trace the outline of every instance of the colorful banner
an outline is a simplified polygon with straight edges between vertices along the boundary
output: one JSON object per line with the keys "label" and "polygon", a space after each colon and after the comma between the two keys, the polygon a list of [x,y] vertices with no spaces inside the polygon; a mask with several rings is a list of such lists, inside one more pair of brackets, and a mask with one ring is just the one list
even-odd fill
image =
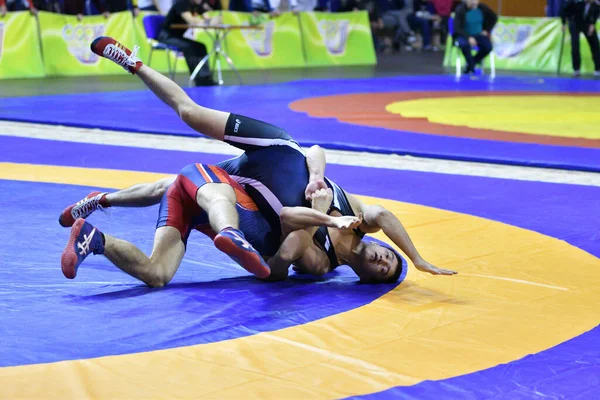
{"label": "colorful banner", "polygon": [[367,65],[376,64],[376,59],[369,19],[367,12],[334,13],[300,13],[301,28],[308,66],[349,65]]}
{"label": "colorful banner", "polygon": [[[271,18],[264,14],[257,17],[250,13],[230,12],[223,12],[223,23],[231,25],[260,25],[262,29],[251,29],[233,30],[227,36],[225,49],[232,59],[236,68],[241,70],[246,69],[256,69],[294,67],[305,66],[298,16],[291,13],[283,13],[276,17]],[[226,65],[225,60],[221,60],[222,66]]]}
{"label": "colorful banner", "polygon": [[[563,34],[560,18],[519,18],[501,17],[492,34],[497,69],[555,73],[558,68]],[[568,30],[564,35],[564,42],[561,71],[565,73],[572,73],[571,48],[571,39]],[[582,72],[590,72],[594,70],[590,49],[583,35],[580,36],[580,43],[582,62]],[[460,49],[453,47],[449,37],[444,62],[444,66],[454,66],[456,57],[462,57]],[[486,60],[486,66],[489,66],[489,56]]]}
{"label": "colorful banner", "polygon": [[110,61],[102,58],[91,52],[90,47],[91,42],[98,36],[113,36],[126,44],[133,44],[136,40],[131,12],[114,13],[107,19],[102,16],[85,16],[80,23],[76,17],[45,12],[40,12],[38,17],[41,31],[45,70],[47,75],[56,76],[99,75],[124,73],[124,69]]}
{"label": "colorful banner", "polygon": [[44,70],[38,32],[35,17],[31,15],[27,10],[22,12],[8,13],[4,18],[0,17],[0,78],[15,78],[38,77],[44,76]]}

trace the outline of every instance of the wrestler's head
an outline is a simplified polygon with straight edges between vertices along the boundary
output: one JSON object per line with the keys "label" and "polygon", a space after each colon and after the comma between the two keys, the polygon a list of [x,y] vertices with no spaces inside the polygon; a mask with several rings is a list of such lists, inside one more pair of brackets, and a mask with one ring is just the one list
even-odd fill
{"label": "wrestler's head", "polygon": [[394,250],[388,247],[375,242],[363,242],[361,246],[357,249],[359,253],[359,260],[358,265],[352,267],[359,277],[362,283],[393,283],[398,280],[402,272],[402,263],[400,255]]}
{"label": "wrestler's head", "polygon": [[465,0],[465,2],[468,8],[472,9],[477,8],[479,4],[479,0]]}

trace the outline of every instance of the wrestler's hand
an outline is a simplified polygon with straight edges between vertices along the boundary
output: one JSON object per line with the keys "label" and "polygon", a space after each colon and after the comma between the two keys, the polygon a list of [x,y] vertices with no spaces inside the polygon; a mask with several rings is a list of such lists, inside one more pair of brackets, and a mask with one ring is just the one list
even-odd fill
{"label": "wrestler's hand", "polygon": [[415,263],[415,267],[419,270],[423,272],[427,272],[434,275],[453,275],[458,273],[455,271],[442,269],[438,268],[424,260]]}
{"label": "wrestler's hand", "polygon": [[332,190],[328,188],[329,189],[320,189],[313,193],[311,200],[313,209],[321,212],[326,214],[330,207],[333,200],[333,194]]}
{"label": "wrestler's hand", "polygon": [[358,228],[362,222],[362,213],[358,217],[352,216],[348,216],[334,217],[334,223],[336,228],[344,230],[350,230]]}
{"label": "wrestler's hand", "polygon": [[328,187],[324,180],[320,179],[318,180],[312,181],[307,184],[305,191],[305,197],[307,201],[311,201],[313,193],[320,189],[327,189]]}

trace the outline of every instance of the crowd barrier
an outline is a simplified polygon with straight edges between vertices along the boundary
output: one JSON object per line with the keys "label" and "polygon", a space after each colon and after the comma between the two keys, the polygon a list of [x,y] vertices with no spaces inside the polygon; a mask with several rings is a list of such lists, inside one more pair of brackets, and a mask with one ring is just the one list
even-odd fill
{"label": "crowd barrier", "polygon": [[[18,78],[56,76],[107,75],[123,72],[120,67],[91,53],[89,46],[94,37],[105,35],[113,36],[132,48],[136,44],[140,46],[139,54],[142,60],[147,60],[150,49],[142,22],[145,12],[134,18],[130,12],[114,13],[107,19],[102,16],[87,16],[80,22],[73,16],[41,12],[36,17],[25,11],[6,14],[5,18],[0,19],[0,78]],[[371,65],[376,63],[376,59],[367,12],[335,13],[286,13],[274,18],[264,16],[256,17],[252,14],[225,11],[221,13],[224,24],[239,25],[261,23],[263,30],[238,30],[230,32],[224,44],[237,69],[256,69],[313,66],[346,65]],[[186,32],[186,37],[192,37],[206,44],[208,52],[212,49],[211,30],[195,29]],[[165,52],[153,52],[152,67],[162,72],[167,72],[167,56]],[[177,70],[183,72],[188,70],[182,57],[178,62]],[[224,70],[229,66],[223,63]]]}
{"label": "crowd barrier", "polygon": [[[535,18],[501,17],[492,33],[492,40],[496,57],[496,69],[509,70],[556,73],[561,62],[561,72],[572,73],[571,56],[571,39],[568,30],[563,33],[561,28],[562,24],[559,18]],[[594,71],[592,56],[586,39],[580,35],[582,63],[582,72],[589,73]],[[444,65],[449,67],[454,66],[456,55],[462,56],[460,50],[451,46],[452,42],[449,37],[444,60]],[[489,64],[489,57],[485,62]]]}

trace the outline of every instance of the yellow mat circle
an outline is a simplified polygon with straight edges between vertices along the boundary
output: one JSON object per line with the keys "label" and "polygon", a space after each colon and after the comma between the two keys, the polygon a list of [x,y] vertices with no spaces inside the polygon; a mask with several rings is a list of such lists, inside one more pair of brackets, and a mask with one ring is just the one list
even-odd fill
{"label": "yellow mat circle", "polygon": [[[600,317],[600,259],[559,240],[509,225],[468,215],[390,200],[361,197],[365,202],[382,204],[401,219],[425,257],[435,264],[460,271],[456,277],[439,277],[419,273],[411,269],[405,282],[394,290],[365,306],[305,324],[226,341],[150,352],[54,363],[0,368],[0,398],[13,399],[53,398],[68,399],[240,398],[338,398],[380,391],[395,386],[416,384],[424,380],[440,380],[466,374],[516,360],[526,355],[542,351],[572,338],[596,326]],[[0,163],[0,179],[81,184],[84,177],[87,186],[123,188],[132,184],[162,178],[163,174]],[[67,231],[57,228],[57,235],[68,236]]]}
{"label": "yellow mat circle", "polygon": [[408,118],[425,118],[434,123],[482,129],[512,132],[573,138],[600,139],[600,96],[566,96],[546,95],[524,96],[487,96],[431,98],[401,101],[390,104],[385,108],[388,112],[401,115]]}

